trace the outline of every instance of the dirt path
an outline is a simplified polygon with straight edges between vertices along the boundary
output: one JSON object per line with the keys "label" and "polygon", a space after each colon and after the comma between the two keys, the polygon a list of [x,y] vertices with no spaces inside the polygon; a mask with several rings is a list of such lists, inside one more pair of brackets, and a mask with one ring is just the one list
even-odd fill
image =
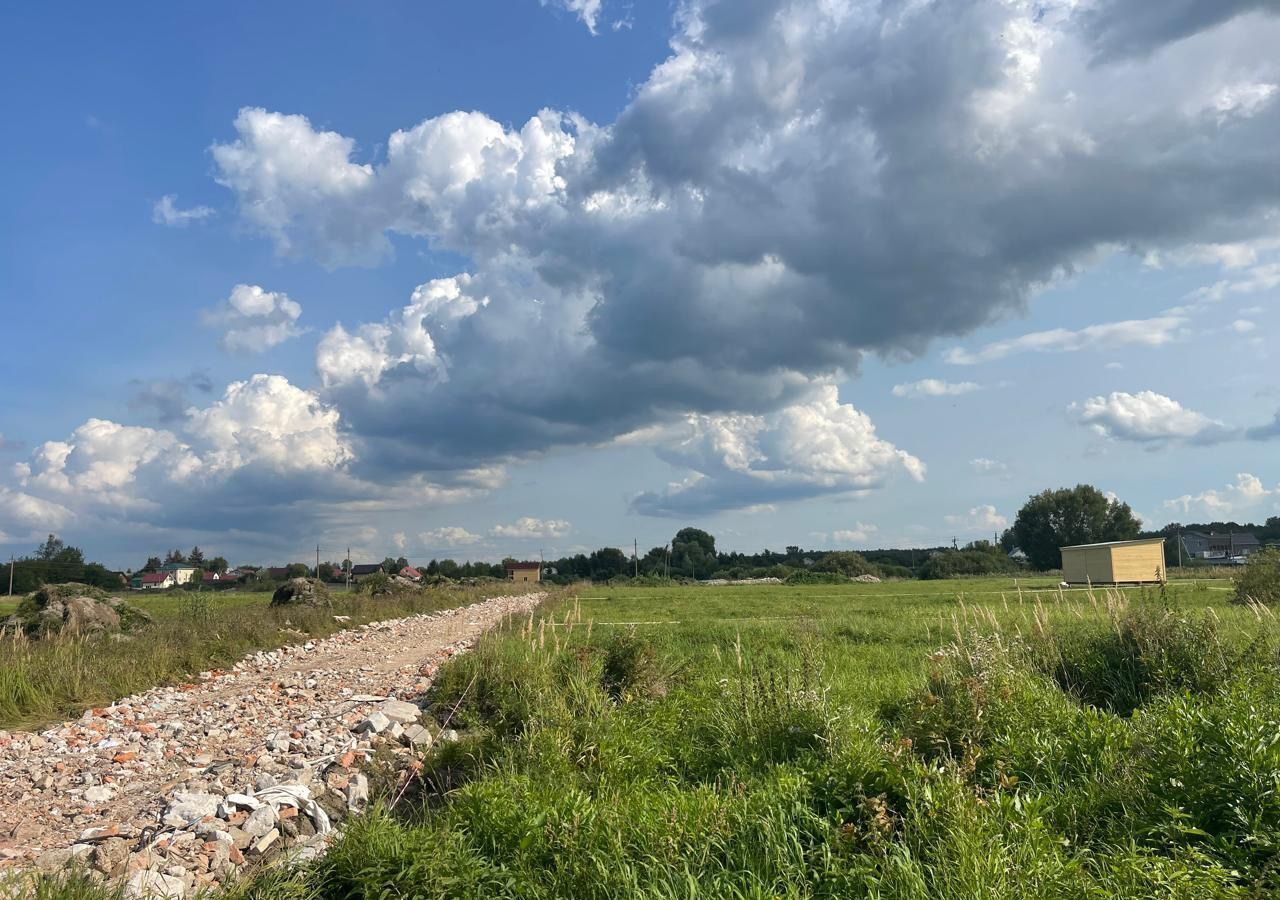
{"label": "dirt path", "polygon": [[[545,594],[495,598],[459,609],[362,626],[321,640],[254,654],[227,671],[204,672],[196,683],[147,691],[38,734],[0,732],[0,867],[55,869],[74,859],[115,877],[138,873],[135,895],[176,896],[232,874],[227,868],[267,852],[245,820],[252,804],[234,810],[225,800],[229,794],[251,795],[281,784],[332,805],[361,806],[359,762],[374,743],[409,744],[400,727],[413,729],[413,710],[382,703],[387,698],[413,701],[426,691],[439,664],[508,616],[527,614]],[[306,798],[294,804],[276,799],[275,829],[281,846],[314,836],[323,814],[308,815]],[[186,807],[174,813],[175,797],[202,814],[179,826]],[[372,714],[383,708],[400,718],[385,723]],[[169,836],[153,837],[163,817],[169,820]],[[368,716],[374,726],[355,733]],[[217,800],[221,811],[208,809]]]}

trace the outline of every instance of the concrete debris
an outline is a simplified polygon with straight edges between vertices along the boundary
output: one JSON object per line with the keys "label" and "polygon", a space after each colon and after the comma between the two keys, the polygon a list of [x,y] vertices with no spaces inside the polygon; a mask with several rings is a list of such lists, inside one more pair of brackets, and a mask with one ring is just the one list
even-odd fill
{"label": "concrete debris", "polygon": [[187,898],[235,880],[246,865],[287,851],[295,859],[313,859],[325,850],[344,818],[369,806],[369,780],[360,768],[378,750],[402,755],[407,766],[413,754],[458,737],[450,728],[434,739],[414,698],[424,696],[441,664],[470,648],[476,636],[509,616],[529,614],[545,594],[493,598],[466,608],[361,626],[324,638],[251,654],[227,669],[204,672],[189,683],[152,689],[39,733],[0,732],[0,836],[0,878],[18,869],[53,873],[73,864],[124,883],[124,896],[134,898]]}

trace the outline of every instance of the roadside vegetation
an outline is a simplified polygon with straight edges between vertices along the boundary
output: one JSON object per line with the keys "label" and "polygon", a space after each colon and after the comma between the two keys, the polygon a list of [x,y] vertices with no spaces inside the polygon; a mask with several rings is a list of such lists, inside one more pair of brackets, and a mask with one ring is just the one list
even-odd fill
{"label": "roadside vegetation", "polygon": [[522,586],[495,582],[481,586],[401,590],[374,596],[367,593],[334,593],[330,605],[271,607],[271,592],[217,592],[178,591],[127,594],[128,601],[151,616],[152,622],[128,634],[104,635],[61,634],[30,638],[18,629],[0,637],[0,730],[29,729],[75,717],[85,710],[158,685],[182,682],[202,671],[231,665],[247,653],[323,636],[365,623],[461,606],[498,594],[517,592]]}
{"label": "roadside vegetation", "polygon": [[328,855],[304,868],[269,871],[231,895],[259,898],[449,897],[1130,898],[1262,897],[1280,891],[1280,672],[1273,615],[1257,604],[1234,604],[1230,585],[1183,582],[1155,590],[1062,590],[1050,580],[974,579],[958,594],[955,582],[587,589],[493,635],[441,671],[431,710],[461,731],[462,741],[429,752],[416,779],[350,827]]}

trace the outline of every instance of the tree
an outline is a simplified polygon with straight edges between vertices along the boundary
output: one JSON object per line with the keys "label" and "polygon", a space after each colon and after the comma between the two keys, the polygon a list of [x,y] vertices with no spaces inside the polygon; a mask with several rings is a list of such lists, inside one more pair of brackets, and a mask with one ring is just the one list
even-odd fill
{"label": "tree", "polygon": [[204,560],[204,554],[198,546],[194,546],[186,558],[187,563],[197,568],[203,568]]}
{"label": "tree", "polygon": [[336,573],[340,572],[333,563],[325,562],[319,565],[317,569],[317,577],[324,581],[333,581]]}
{"label": "tree", "polygon": [[1034,568],[1042,570],[1061,568],[1060,547],[1081,544],[1134,539],[1139,535],[1140,525],[1129,505],[1108,497],[1096,488],[1089,485],[1079,485],[1074,488],[1047,490],[1031,497],[1019,511],[1011,530],[1013,541],[1026,555]]}
{"label": "tree", "polygon": [[408,566],[409,566],[409,562],[406,558],[402,556],[395,560],[396,572],[398,572]]}
{"label": "tree", "polygon": [[181,564],[186,562],[185,558],[182,552],[177,549],[175,549],[168,552],[165,558],[165,564]]}
{"label": "tree", "polygon": [[593,552],[588,559],[593,580],[606,580],[628,572],[629,558],[625,553],[617,548],[607,547]]}
{"label": "tree", "polygon": [[54,534],[49,534],[47,538],[36,550],[36,558],[43,561],[53,561],[59,557],[66,549],[65,543]]}
{"label": "tree", "polygon": [[150,556],[147,560],[145,564],[140,571],[145,572],[154,572],[160,569],[163,563],[159,557],[155,556]]}
{"label": "tree", "polygon": [[815,571],[836,573],[851,577],[855,577],[866,574],[878,575],[878,569],[867,561],[861,554],[851,551],[836,551],[827,554],[813,567]]}
{"label": "tree", "polygon": [[226,572],[229,567],[228,561],[220,555],[212,559],[205,565],[205,569],[212,572],[221,573]]}
{"label": "tree", "polygon": [[382,562],[380,567],[385,573],[390,574],[398,572],[400,567],[397,566],[397,562],[394,558],[386,557]]}
{"label": "tree", "polygon": [[286,568],[286,576],[289,578],[307,577],[310,570],[304,563],[291,563]]}
{"label": "tree", "polygon": [[680,530],[673,539],[671,547],[671,567],[674,572],[696,578],[705,578],[710,576],[718,566],[714,537],[707,532],[697,528],[687,527]]}

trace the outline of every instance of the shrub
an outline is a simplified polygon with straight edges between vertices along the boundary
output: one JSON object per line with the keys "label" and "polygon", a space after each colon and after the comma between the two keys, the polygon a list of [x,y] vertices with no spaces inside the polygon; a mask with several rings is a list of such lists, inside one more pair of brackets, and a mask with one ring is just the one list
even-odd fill
{"label": "shrub", "polygon": [[633,627],[613,634],[605,644],[601,680],[602,689],[616,702],[621,701],[630,696],[656,696],[666,692],[666,680],[658,662],[656,653],[652,643],[638,636]]}
{"label": "shrub", "polygon": [[850,551],[837,551],[826,554],[813,568],[815,572],[821,572],[838,573],[847,577],[854,577],[867,574],[877,575],[881,574],[879,568],[866,560],[861,554]]}
{"label": "shrub", "polygon": [[1280,603],[1280,548],[1269,548],[1258,553],[1251,557],[1247,565],[1234,576],[1236,602],[1252,602],[1270,605]]}
{"label": "shrub", "polygon": [[999,547],[987,549],[974,549],[952,550],[935,553],[919,568],[918,577],[922,579],[940,579],[961,576],[977,576],[1010,573],[1018,570],[1018,566],[1003,553]]}
{"label": "shrub", "polygon": [[360,585],[361,590],[371,595],[389,592],[391,583],[389,576],[384,572],[378,571],[362,579]]}

